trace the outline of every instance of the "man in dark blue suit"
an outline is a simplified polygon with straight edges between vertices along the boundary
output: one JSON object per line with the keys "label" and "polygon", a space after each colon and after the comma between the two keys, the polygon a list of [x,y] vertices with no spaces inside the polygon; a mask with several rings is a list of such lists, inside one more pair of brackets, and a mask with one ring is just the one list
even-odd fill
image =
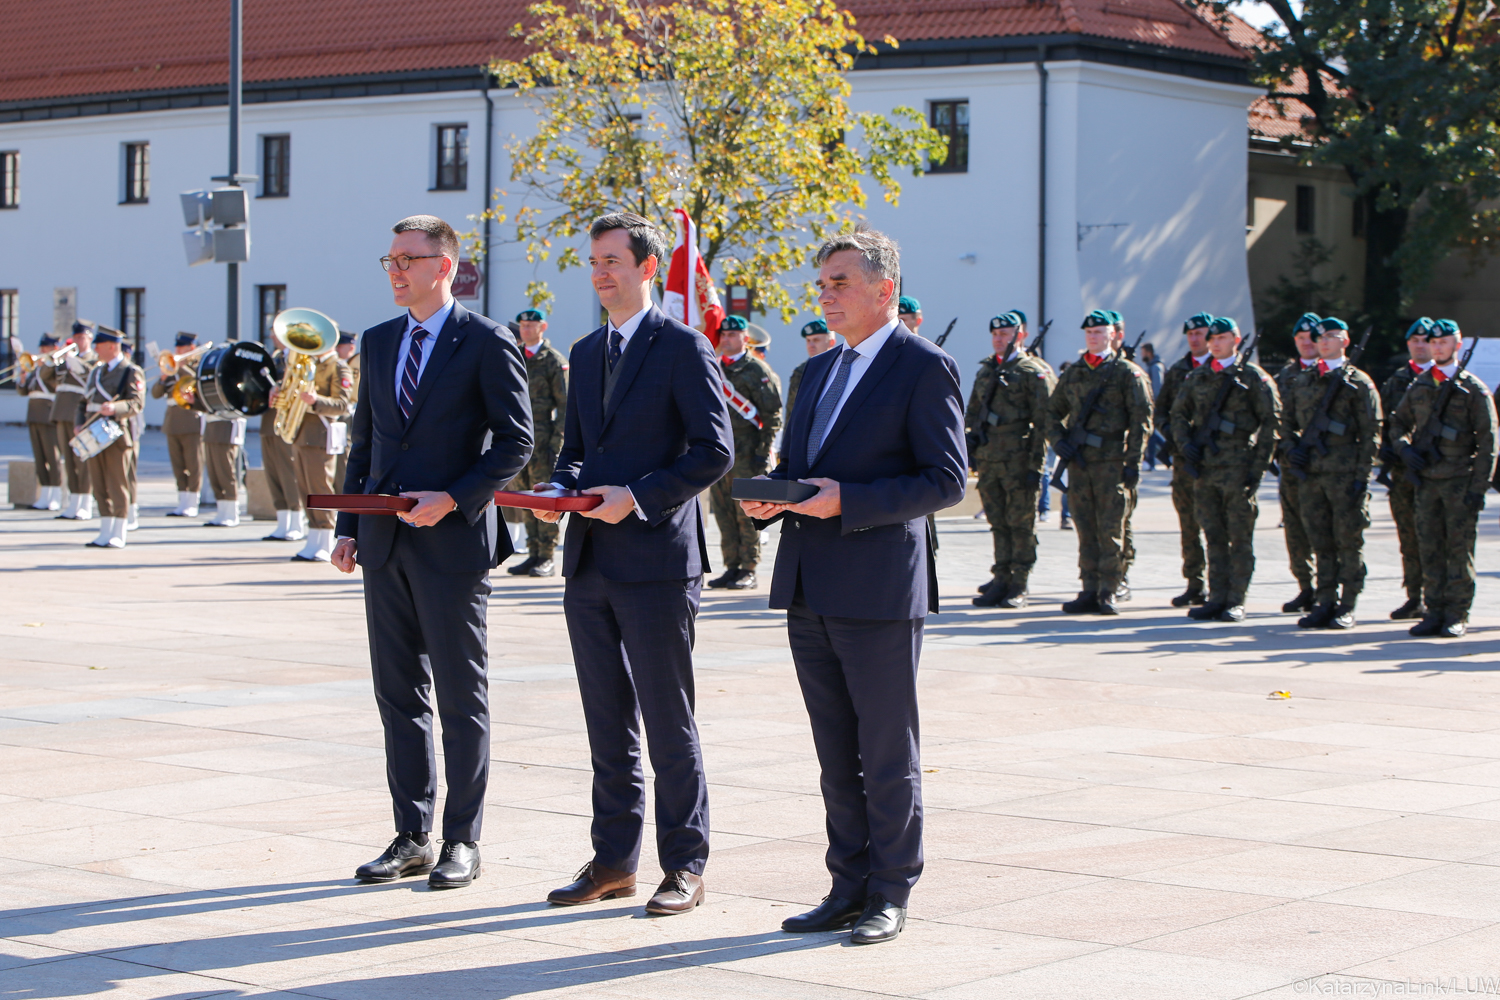
{"label": "man in dark blue suit", "polygon": [[[486,625],[489,571],[512,553],[510,535],[497,521],[492,494],[525,467],[532,450],[532,427],[526,371],[520,348],[506,329],[456,303],[450,292],[460,253],[455,230],[435,216],[414,216],[396,224],[389,257],[381,258],[402,316],[365,331],[361,343],[361,378],[344,492],[414,496],[419,504],[399,517],[339,514],[332,564],[347,574],[362,566],[374,687],[385,734],[388,785],[392,794],[397,835],[382,856],[356,870],[361,881],[385,881],[428,872],[432,888],[466,886],[481,873],[478,848],[489,762]],[[443,815],[441,857],[435,859],[430,839],[437,787],[431,699],[434,694],[442,724],[447,795]]]}
{"label": "man in dark blue suit", "polygon": [[922,871],[922,807],[916,679],[925,615],[938,610],[936,571],[927,515],[958,503],[965,489],[967,462],[958,369],[949,356],[898,321],[899,253],[895,243],[881,233],[861,228],[825,242],[818,253],[820,300],[829,329],[843,336],[848,346],[810,359],[784,438],[781,463],[770,476],[818,485],[818,494],[795,505],[743,502],[744,510],[760,523],[783,522],[769,606],[788,610],[788,641],[811,721],[826,809],[832,891],[816,909],[782,922],[789,932],[824,931],[854,923],[851,942],[865,945],[894,939],[904,926],[909,893]]}
{"label": "man in dark blue suit", "polygon": [[709,829],[706,780],[695,720],[692,649],[703,576],[709,564],[699,495],[724,475],[733,463],[733,439],[718,361],[708,340],[695,330],[666,317],[650,302],[650,286],[668,249],[664,235],[640,215],[612,214],[597,219],[590,230],[592,283],[610,320],[572,347],[564,440],[551,485],[602,495],[602,505],[570,518],[565,537],[565,610],[593,758],[593,856],[573,883],[549,893],[549,901],[566,906],[634,894],[646,803],[640,756],[640,726],[644,722],[653,767],[658,860],[666,876],[645,909],[651,914],[678,914],[701,904]]}

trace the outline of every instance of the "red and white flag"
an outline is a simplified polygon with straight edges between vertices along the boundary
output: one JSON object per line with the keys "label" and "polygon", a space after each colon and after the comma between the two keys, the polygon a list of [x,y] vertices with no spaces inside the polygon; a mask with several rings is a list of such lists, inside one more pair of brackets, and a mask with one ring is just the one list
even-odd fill
{"label": "red and white flag", "polygon": [[718,343],[718,329],[725,315],[716,287],[698,251],[696,228],[685,211],[679,208],[675,213],[680,221],[666,280],[663,305],[668,316],[706,334],[716,348]]}

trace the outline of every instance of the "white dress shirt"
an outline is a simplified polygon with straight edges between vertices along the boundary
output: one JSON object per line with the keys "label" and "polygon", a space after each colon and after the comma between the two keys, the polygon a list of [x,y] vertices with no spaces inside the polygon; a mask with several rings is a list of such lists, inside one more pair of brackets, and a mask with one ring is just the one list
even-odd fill
{"label": "white dress shirt", "polygon": [[397,400],[401,398],[404,377],[408,352],[413,339],[413,331],[420,327],[429,333],[419,346],[420,356],[417,381],[418,385],[432,352],[432,348],[455,306],[455,300],[450,297],[440,309],[425,321],[419,323],[408,311],[408,323],[397,354],[395,378],[395,389]]}
{"label": "white dress shirt", "polygon": [[[845,402],[851,397],[856,386],[871,366],[875,357],[899,324],[899,319],[894,319],[853,348],[860,356],[851,363],[849,375],[842,396],[834,408],[824,432],[825,436],[836,424]],[[843,360],[839,360],[835,364],[819,397],[819,402],[832,385],[837,375],[837,369]],[[823,444],[819,441],[818,448]]]}

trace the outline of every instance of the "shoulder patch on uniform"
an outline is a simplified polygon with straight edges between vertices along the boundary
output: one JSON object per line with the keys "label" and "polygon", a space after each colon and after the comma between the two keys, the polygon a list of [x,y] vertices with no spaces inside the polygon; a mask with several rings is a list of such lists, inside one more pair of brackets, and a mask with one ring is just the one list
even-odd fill
{"label": "shoulder patch on uniform", "polygon": [[567,363],[563,363],[562,366],[562,370],[565,371],[569,370],[569,366]]}

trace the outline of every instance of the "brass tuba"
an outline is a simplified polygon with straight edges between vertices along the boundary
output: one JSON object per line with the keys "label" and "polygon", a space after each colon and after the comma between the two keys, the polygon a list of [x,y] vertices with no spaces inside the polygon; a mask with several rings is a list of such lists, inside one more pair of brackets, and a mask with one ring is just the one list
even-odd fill
{"label": "brass tuba", "polygon": [[287,350],[286,368],[274,407],[276,412],[274,430],[283,441],[293,444],[309,406],[301,398],[303,392],[315,392],[316,358],[337,347],[339,333],[336,322],[325,314],[309,308],[292,308],[279,313],[273,321],[273,333]]}

